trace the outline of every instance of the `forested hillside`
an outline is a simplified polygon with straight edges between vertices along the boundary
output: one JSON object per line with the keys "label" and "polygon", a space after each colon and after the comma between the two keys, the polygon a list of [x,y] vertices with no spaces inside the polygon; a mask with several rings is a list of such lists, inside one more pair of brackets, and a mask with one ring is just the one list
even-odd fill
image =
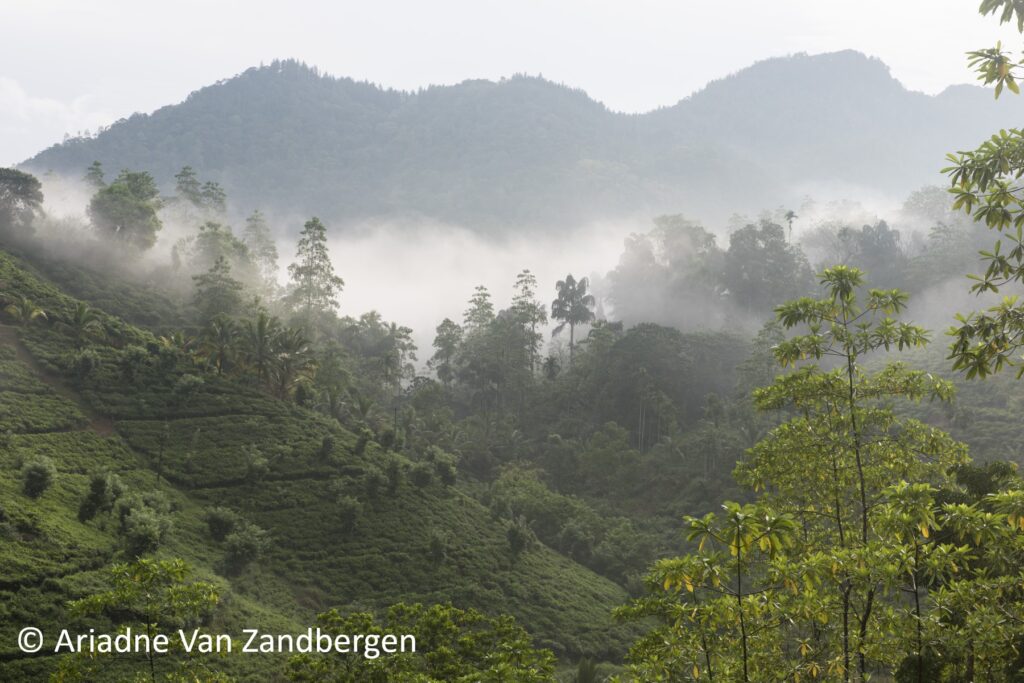
{"label": "forested hillside", "polygon": [[[66,604],[101,586],[107,565],[143,552],[184,559],[220,589],[220,605],[206,623],[230,630],[245,627],[294,630],[328,607],[377,610],[398,602],[449,602],[491,613],[511,613],[530,623],[535,642],[571,656],[614,657],[623,650],[626,630],[611,623],[610,610],[626,596],[621,587],[541,545],[518,556],[510,551],[505,526],[442,467],[445,455],[433,453],[430,461],[353,434],[334,419],[194,367],[168,342],[66,296],[17,258],[0,253],[0,281],[6,301],[32,302],[27,319],[10,309],[0,327],[2,470],[3,643],[13,642],[19,623],[28,620],[50,630],[71,620]],[[36,677],[56,666],[56,658],[24,657],[7,649],[0,656],[4,678]],[[259,662],[239,657],[227,669],[242,677],[284,671],[285,661]],[[30,497],[22,493],[22,476],[35,467],[44,473],[45,487]],[[88,506],[98,481],[104,502],[95,510]],[[214,519],[226,527],[218,536]]]}
{"label": "forested hillside", "polygon": [[341,226],[369,218],[435,219],[499,234],[561,224],[672,213],[685,206],[688,214],[717,219],[780,205],[797,206],[807,193],[899,197],[920,186],[937,182],[945,150],[971,147],[994,130],[1016,124],[1023,112],[1019,103],[997,106],[983,89],[961,85],[934,97],[905,90],[879,61],[850,51],[767,60],[712,84],[672,106],[636,116],[612,112],[580,91],[535,77],[517,76],[499,82],[475,81],[407,93],[326,75],[293,61],[275,62],[199,90],[182,103],[120,121],[95,137],[70,139],[27,160],[24,167],[37,173],[54,172],[78,179],[89,164],[99,160],[109,172],[148,169],[166,192],[179,168],[191,166],[224,187],[243,213],[257,207],[273,216],[316,215]]}
{"label": "forested hillside", "polygon": [[[125,172],[109,180],[93,165],[89,226],[45,216],[38,180],[6,169],[1,294],[3,513],[7,639],[29,618],[109,629],[132,622],[108,602],[127,599],[110,572],[129,572],[200,593],[188,616],[216,633],[254,626],[289,633],[313,622],[353,627],[370,618],[412,619],[434,639],[440,609],[455,633],[484,614],[497,622],[479,638],[505,638],[502,657],[459,656],[467,677],[518,665],[528,680],[548,680],[559,669],[619,671],[631,642],[633,673],[646,681],[663,647],[680,646],[670,628],[636,641],[639,632],[666,616],[665,595],[686,586],[669,558],[690,546],[680,538],[679,518],[713,513],[724,500],[752,501],[758,480],[777,467],[807,477],[786,452],[819,452],[807,442],[769,450],[802,411],[817,410],[817,383],[842,370],[802,341],[788,348],[785,313],[772,323],[776,302],[796,299],[793,315],[811,315],[824,277],[860,277],[854,266],[875,274],[879,286],[907,288],[915,300],[957,281],[992,236],[982,227],[950,211],[945,193],[928,188],[910,196],[899,219],[932,225],[926,239],[906,240],[885,222],[860,226],[823,223],[797,240],[768,217],[736,229],[725,246],[699,224],[676,215],[658,217],[649,232],[632,236],[617,268],[605,277],[607,302],[621,320],[600,319],[588,279],[565,275],[543,304],[541,283],[526,269],[512,282],[512,306],[498,311],[484,286],[471,291],[462,320],[440,320],[430,352],[419,357],[409,329],[371,312],[342,315],[340,301],[345,282],[331,265],[325,224],[307,220],[284,288],[276,284],[279,256],[263,214],[252,214],[239,234],[221,222],[230,210],[224,189],[187,168],[176,174],[175,196],[161,197],[145,172]],[[1020,462],[1019,384],[1010,378],[970,385],[952,372],[946,350],[884,324],[867,338],[879,353],[860,370],[871,418],[937,463],[898,460],[959,501],[966,490],[1016,487],[1017,478],[1000,461]],[[307,680],[321,667],[354,666],[351,661],[280,656],[214,659],[174,656],[153,663],[161,671]],[[146,662],[25,656],[8,649],[0,664],[11,677],[131,672]],[[124,257],[144,255],[164,217],[194,225],[169,256],[126,266]],[[922,347],[902,360],[932,372],[939,401],[925,401],[924,376],[892,366],[884,345]],[[878,312],[904,306],[888,289],[870,295]],[[423,668],[429,660],[398,658],[363,666]],[[787,347],[803,368],[790,374],[776,364]],[[872,496],[890,496],[882,466]],[[959,438],[988,469],[970,467]],[[958,382],[962,397],[955,402],[941,376]],[[800,663],[806,671],[828,664],[824,655]],[[545,352],[542,331],[551,322],[555,339]],[[951,310],[915,310],[939,320]],[[525,631],[501,621],[511,614]]]}
{"label": "forested hillside", "polygon": [[[324,75],[295,61],[275,62],[193,93],[186,101],[53,147],[18,168],[0,168],[0,680],[351,683],[677,683],[1019,683],[1024,677],[1024,350],[1024,131],[993,131],[1023,110],[995,104],[983,89],[954,88],[934,97],[906,91],[877,60],[842,52],[768,60],[715,83],[672,107],[633,117],[611,112],[580,92],[530,76],[402,93]],[[353,240],[332,239],[359,220],[402,217],[464,223],[487,233],[478,242],[510,247],[496,236],[628,215],[633,227],[615,260],[585,265],[595,225],[501,260],[497,287],[437,266],[419,241],[411,258],[390,253],[407,234],[380,229],[389,249],[360,268],[337,257]],[[168,652],[55,652],[59,630],[101,640],[190,632],[229,644],[219,652],[194,650],[181,641]],[[970,54],[984,84],[1018,94],[1024,62],[996,48]],[[792,203],[811,185],[903,198],[881,215],[853,201]],[[327,639],[362,638],[363,649],[290,650],[279,643],[317,628]],[[377,309],[388,297],[405,299],[431,322],[417,331]],[[1024,29],[1024,7],[1008,0],[984,0],[984,10]],[[241,652],[245,629],[260,629],[282,652]],[[387,636],[416,639],[418,650],[370,651]],[[365,311],[350,294],[358,280],[376,296]],[[455,238],[440,249],[471,249]]]}

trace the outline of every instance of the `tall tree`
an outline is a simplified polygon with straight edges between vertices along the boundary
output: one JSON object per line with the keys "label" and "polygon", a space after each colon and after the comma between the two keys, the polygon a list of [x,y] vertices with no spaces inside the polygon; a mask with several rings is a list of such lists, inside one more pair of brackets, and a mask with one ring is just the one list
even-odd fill
{"label": "tall tree", "polygon": [[220,315],[231,315],[236,314],[241,305],[243,287],[242,283],[232,277],[230,265],[222,255],[214,263],[207,272],[197,275],[193,277],[195,289],[194,302],[202,321],[209,321]]}
{"label": "tall tree", "polygon": [[435,352],[429,363],[445,387],[450,387],[454,376],[454,360],[462,340],[463,334],[462,328],[449,318],[445,318],[436,328],[436,334],[433,344]]}
{"label": "tall tree", "polygon": [[105,329],[99,311],[82,302],[76,302],[70,313],[62,317],[60,325],[70,333],[74,339],[77,348],[82,348],[88,340],[102,338],[105,334]]}
{"label": "tall tree", "polygon": [[163,225],[156,213],[161,205],[158,191],[152,177],[147,172],[134,172],[125,170],[110,184],[100,189],[91,199],[88,212],[94,227],[102,234],[142,250],[151,248],[156,241],[157,234]]}
{"label": "tall tree", "polygon": [[569,273],[565,279],[556,282],[557,297],[552,303],[552,318],[562,322],[552,331],[552,336],[559,334],[568,325],[570,332],[570,366],[574,361],[575,333],[576,326],[586,324],[594,320],[595,316],[592,310],[595,304],[595,298],[588,293],[589,283],[587,278],[582,278],[578,281]]}
{"label": "tall tree", "polygon": [[[106,616],[145,634],[151,639],[159,633],[167,633],[179,628],[198,627],[219,602],[218,590],[212,583],[192,580],[193,569],[180,559],[162,560],[141,559],[129,564],[112,565],[103,580],[103,590],[70,603],[70,612],[79,617]],[[84,658],[66,658],[55,680],[101,680],[118,675],[113,670],[124,672],[124,662],[111,663],[105,675],[93,669],[101,661],[94,657]],[[159,654],[155,649],[145,648],[146,672],[138,672],[134,680],[148,679],[154,683],[158,680],[156,658]],[[199,680],[200,673],[190,670],[190,658],[185,657],[177,664],[175,673],[165,673],[169,680]]]}
{"label": "tall tree", "polygon": [[174,176],[176,183],[175,187],[177,196],[181,199],[187,201],[195,206],[200,206],[202,201],[201,186],[195,171],[191,166],[185,166]]}
{"label": "tall tree", "polygon": [[255,210],[246,220],[246,225],[243,235],[243,240],[249,250],[250,257],[257,268],[262,284],[263,294],[268,298],[272,297],[277,287],[278,263],[278,252],[268,224],[264,216],[259,210]]}
{"label": "tall tree", "polygon": [[42,210],[42,203],[44,198],[41,184],[35,176],[12,168],[0,168],[0,229],[26,228],[30,226],[32,221]]}
{"label": "tall tree", "polygon": [[808,293],[813,287],[813,273],[799,246],[788,244],[783,227],[763,219],[758,223],[744,226],[731,235],[729,247],[725,254],[722,280],[731,297],[738,305],[755,312],[769,312],[774,304]]}
{"label": "tall tree", "polygon": [[335,312],[339,306],[338,297],[344,286],[344,280],[335,274],[328,250],[326,228],[318,218],[315,217],[305,223],[297,248],[296,261],[288,267],[292,282],[292,291],[289,296],[292,304],[308,317]]}
{"label": "tall tree", "polygon": [[488,289],[482,285],[478,285],[469,301],[469,306],[464,313],[463,321],[465,329],[469,331],[475,330],[484,327],[494,320],[494,307]]}
{"label": "tall tree", "polygon": [[199,349],[206,362],[216,368],[217,374],[221,375],[234,364],[239,350],[239,331],[237,323],[232,319],[224,315],[219,315],[212,318],[201,332]]}
{"label": "tall tree", "polygon": [[[825,297],[797,299],[777,308],[780,325],[800,332],[774,346],[776,358],[785,367],[798,367],[754,393],[758,408],[785,411],[790,416],[753,447],[735,472],[738,480],[760,494],[756,508],[731,507],[725,533],[716,517],[690,521],[693,532],[728,551],[716,553],[702,544],[685,557],[659,561],[649,578],[650,596],[635,603],[627,615],[657,617],[660,626],[635,646],[633,657],[641,678],[764,681],[794,680],[868,681],[878,672],[900,671],[896,681],[978,680],[935,675],[963,649],[955,637],[979,630],[960,625],[992,617],[989,611],[950,613],[944,589],[971,565],[960,529],[970,529],[986,513],[952,506],[940,510],[934,485],[952,488],[949,474],[966,462],[966,449],[940,430],[896,413],[892,403],[898,399],[951,398],[951,384],[897,362],[868,368],[864,361],[870,353],[919,347],[928,341],[923,329],[897,319],[908,297],[897,290],[867,290],[858,270],[839,265],[822,273]],[[761,519],[792,519],[787,541],[779,543],[755,529]],[[752,550],[778,554],[760,567],[743,563]],[[935,531],[950,526],[947,538],[935,539]],[[1008,543],[995,552],[1016,554]],[[954,513],[962,522],[940,519]]]}
{"label": "tall tree", "polygon": [[244,354],[247,365],[256,372],[257,380],[264,385],[268,382],[276,348],[281,329],[280,321],[262,309],[257,312],[255,317],[244,322],[243,331],[243,342]]}
{"label": "tall tree", "polygon": [[[1024,173],[1024,129],[1000,130],[975,150],[946,155],[952,165],[943,170],[950,176],[955,209],[964,211],[1001,234],[993,249],[981,254],[987,268],[982,275],[973,275],[972,291],[998,293],[1007,288],[1013,289],[1024,280],[1024,190],[1018,181]],[[1000,303],[985,310],[958,317],[951,353],[955,369],[965,370],[967,377],[984,377],[1007,366],[1019,366],[1017,377],[1024,376],[1024,357],[1020,353],[1024,346],[1024,302],[1018,296],[1005,296]],[[999,97],[1005,87],[1017,95],[1024,60],[1003,49],[1001,43],[994,48],[969,52],[969,62],[985,85],[995,84],[995,97]],[[1024,32],[1024,4],[1011,0],[982,0],[980,13],[998,15],[1000,23],[1015,21],[1018,31]]]}
{"label": "tall tree", "polygon": [[279,398],[288,398],[299,382],[311,378],[316,366],[316,358],[310,342],[301,329],[292,327],[283,329],[278,337],[274,362],[271,367],[271,377],[272,383]]}
{"label": "tall tree", "polygon": [[106,185],[105,181],[104,172],[100,161],[94,160],[91,165],[87,168],[84,178],[85,182],[96,190],[102,189]]}
{"label": "tall tree", "polygon": [[203,207],[216,212],[222,213],[226,210],[227,196],[220,184],[212,181],[207,181],[203,183],[200,194]]}
{"label": "tall tree", "polygon": [[547,323],[548,318],[545,306],[536,298],[537,280],[530,270],[524,269],[517,277],[512,304],[512,310],[515,317],[524,327],[526,334],[526,346],[524,350],[527,356],[531,373],[535,372],[542,337],[537,328]]}

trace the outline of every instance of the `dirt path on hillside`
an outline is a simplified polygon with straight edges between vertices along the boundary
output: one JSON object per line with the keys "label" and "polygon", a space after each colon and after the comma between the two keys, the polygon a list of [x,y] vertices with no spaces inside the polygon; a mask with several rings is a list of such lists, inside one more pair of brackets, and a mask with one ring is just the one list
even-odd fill
{"label": "dirt path on hillside", "polygon": [[101,436],[109,436],[115,433],[113,421],[95,412],[81,397],[78,393],[65,383],[62,378],[44,369],[29,352],[18,337],[16,328],[8,325],[0,324],[0,343],[12,348],[18,361],[24,364],[44,383],[49,386],[60,396],[74,403],[88,420],[90,429]]}

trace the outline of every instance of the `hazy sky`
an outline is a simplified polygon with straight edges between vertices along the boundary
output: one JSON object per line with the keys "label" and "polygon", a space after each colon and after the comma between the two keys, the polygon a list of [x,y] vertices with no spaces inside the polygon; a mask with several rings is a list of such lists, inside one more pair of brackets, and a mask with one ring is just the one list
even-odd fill
{"label": "hazy sky", "polygon": [[581,88],[615,110],[643,111],[680,100],[712,79],[722,77],[760,59],[797,52],[817,53],[852,48],[881,58],[908,88],[934,93],[951,84],[973,81],[962,54],[969,49],[991,46],[999,37],[1016,46],[1019,36],[976,14],[977,0],[623,0],[364,0],[360,1],[180,0],[159,3],[140,0],[0,0],[0,165],[20,161],[71,133],[108,124],[135,111],[147,112],[182,99],[193,90],[274,58],[296,57],[331,73],[404,89],[526,72]]}

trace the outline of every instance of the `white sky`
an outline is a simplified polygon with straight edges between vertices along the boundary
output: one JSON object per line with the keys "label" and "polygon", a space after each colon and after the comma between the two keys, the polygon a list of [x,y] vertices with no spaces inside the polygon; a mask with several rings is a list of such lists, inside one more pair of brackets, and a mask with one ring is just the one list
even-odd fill
{"label": "white sky", "polygon": [[581,88],[613,109],[634,112],[674,103],[709,82],[767,57],[803,52],[816,53],[852,48],[881,58],[908,88],[934,93],[951,84],[974,81],[963,56],[966,50],[990,46],[999,38],[1016,47],[1020,36],[977,13],[977,0],[622,0],[347,0],[273,0],[0,0],[0,165],[17,163],[68,134],[105,125],[136,112],[180,101],[193,90],[275,58],[298,58],[331,73],[403,89],[525,72]]}

